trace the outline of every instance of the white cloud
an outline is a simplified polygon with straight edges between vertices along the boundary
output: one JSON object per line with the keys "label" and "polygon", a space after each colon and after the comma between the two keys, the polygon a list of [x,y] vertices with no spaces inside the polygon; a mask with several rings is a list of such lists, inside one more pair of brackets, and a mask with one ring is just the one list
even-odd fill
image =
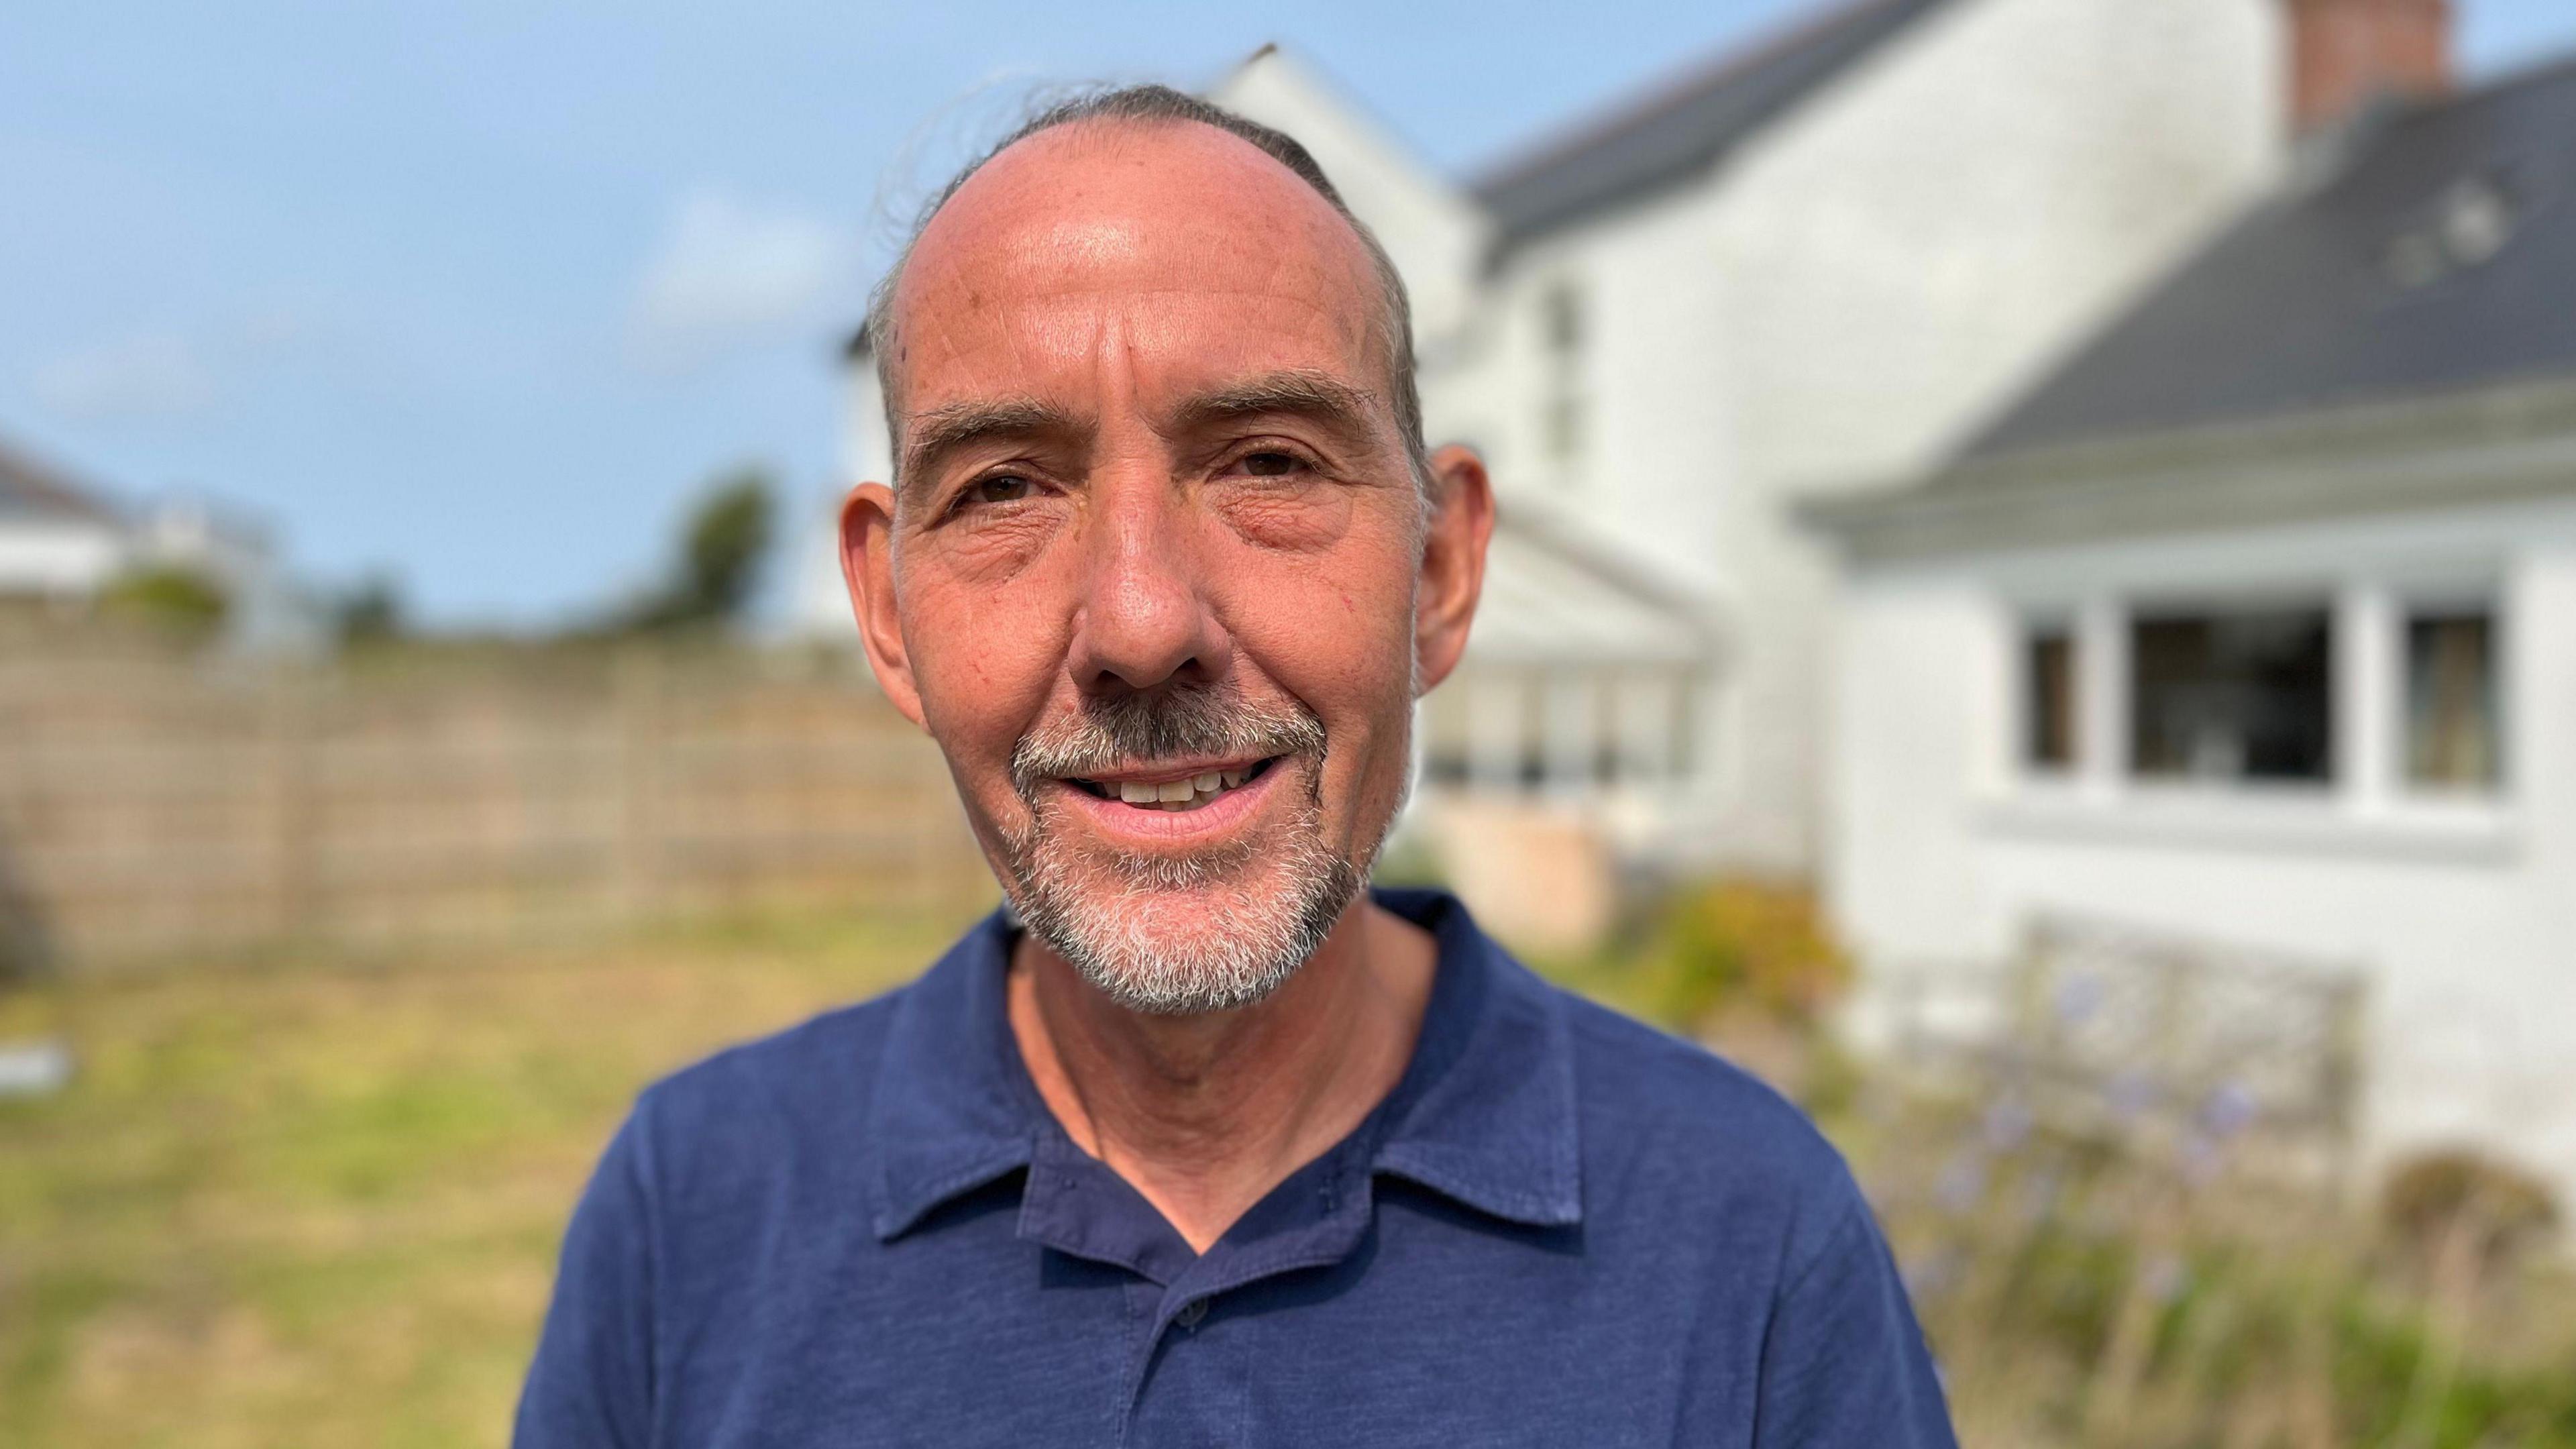
{"label": "white cloud", "polygon": [[218,392],[215,374],[188,339],[174,333],[155,333],[121,340],[73,353],[39,367],[33,379],[35,393],[45,406],[64,417],[81,421],[128,422],[170,421],[203,415],[215,406]]}
{"label": "white cloud", "polygon": [[751,206],[719,192],[699,191],[682,198],[638,281],[630,315],[630,336],[642,361],[663,370],[686,367],[738,346],[759,342],[826,320],[829,307],[846,304],[856,281],[857,258],[854,240],[840,228],[812,216]]}

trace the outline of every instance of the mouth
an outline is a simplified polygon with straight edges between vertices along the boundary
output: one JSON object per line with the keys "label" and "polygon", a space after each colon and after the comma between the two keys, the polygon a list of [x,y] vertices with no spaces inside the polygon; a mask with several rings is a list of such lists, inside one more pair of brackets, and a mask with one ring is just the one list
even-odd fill
{"label": "mouth", "polygon": [[1226,762],[1150,767],[1093,777],[1061,777],[1067,786],[1100,800],[1135,810],[1168,813],[1187,813],[1204,810],[1230,794],[1259,783],[1284,756],[1274,756],[1240,763]]}

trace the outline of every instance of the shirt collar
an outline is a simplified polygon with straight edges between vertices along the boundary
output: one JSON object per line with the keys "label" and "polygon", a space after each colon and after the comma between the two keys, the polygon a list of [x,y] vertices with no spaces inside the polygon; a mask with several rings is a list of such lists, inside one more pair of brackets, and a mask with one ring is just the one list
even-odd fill
{"label": "shirt collar", "polygon": [[1380,890],[1378,903],[1434,932],[1440,965],[1412,1062],[1382,1110],[1383,1133],[1372,1159],[1374,1168],[1418,1183],[1495,1217],[1536,1226],[1570,1226],[1582,1220],[1573,1050],[1561,996],[1486,937],[1457,898],[1439,891]]}
{"label": "shirt collar", "polygon": [[1028,1080],[1007,1020],[1003,989],[1014,927],[999,909],[970,929],[919,980],[897,994],[869,1114],[868,1138],[881,1167],[873,1226],[880,1239],[903,1233],[939,1204],[1029,1165],[1042,1106]]}
{"label": "shirt collar", "polygon": [[[1378,903],[1434,933],[1438,973],[1412,1060],[1397,1086],[1361,1131],[1375,1137],[1367,1159],[1373,1171],[1406,1179],[1493,1217],[1534,1226],[1569,1226],[1582,1220],[1572,1052],[1560,997],[1488,939],[1453,895],[1436,891],[1383,889],[1373,892]],[[971,929],[915,984],[898,995],[870,1112],[869,1141],[881,1167],[872,1226],[881,1239],[899,1236],[944,1202],[1029,1166],[1053,1125],[1027,1076],[1006,1018],[1003,985],[1015,928],[1000,910]]]}

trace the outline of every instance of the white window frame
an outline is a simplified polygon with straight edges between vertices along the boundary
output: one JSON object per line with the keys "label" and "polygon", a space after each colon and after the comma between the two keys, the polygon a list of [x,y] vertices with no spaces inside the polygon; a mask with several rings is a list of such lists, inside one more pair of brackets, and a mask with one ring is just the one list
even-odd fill
{"label": "white window frame", "polygon": [[[2003,777],[2011,785],[1992,818],[2005,825],[2168,834],[2179,841],[2258,839],[2328,848],[2428,849],[2490,859],[2510,850],[2523,742],[2517,737],[2514,599],[2501,561],[2494,566],[2415,575],[2400,571],[2314,580],[2295,575],[2170,589],[2104,586],[2089,593],[2022,598],[2000,612],[2009,638]],[[2134,743],[2129,693],[2131,624],[2141,612],[2313,605],[2323,597],[2331,619],[2331,771],[2324,783],[2140,779],[2129,767]],[[2427,789],[2407,778],[2407,625],[2419,610],[2482,606],[2491,620],[2499,772],[2492,789]],[[2026,751],[2030,634],[2071,616],[2075,627],[2077,735],[2074,772],[2036,766]]]}

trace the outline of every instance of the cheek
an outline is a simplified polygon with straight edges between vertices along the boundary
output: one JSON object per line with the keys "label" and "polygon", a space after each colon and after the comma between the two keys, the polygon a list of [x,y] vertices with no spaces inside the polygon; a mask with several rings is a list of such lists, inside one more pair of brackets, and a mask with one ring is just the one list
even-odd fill
{"label": "cheek", "polygon": [[905,633],[930,730],[957,763],[977,768],[1006,765],[1012,748],[1038,714],[1061,672],[1067,622],[1066,610],[1040,601],[1046,593],[1033,571],[1025,570],[1000,587],[974,587],[950,577],[909,590],[905,603]]}
{"label": "cheek", "polygon": [[1376,756],[1390,751],[1401,758],[1404,725],[1411,709],[1413,560],[1409,544],[1400,539],[1363,546],[1363,530],[1351,529],[1340,546],[1319,553],[1279,554],[1243,549],[1228,564],[1226,621],[1238,644],[1260,670],[1316,711],[1340,746],[1363,743],[1365,750],[1336,747],[1335,770],[1368,767]]}

